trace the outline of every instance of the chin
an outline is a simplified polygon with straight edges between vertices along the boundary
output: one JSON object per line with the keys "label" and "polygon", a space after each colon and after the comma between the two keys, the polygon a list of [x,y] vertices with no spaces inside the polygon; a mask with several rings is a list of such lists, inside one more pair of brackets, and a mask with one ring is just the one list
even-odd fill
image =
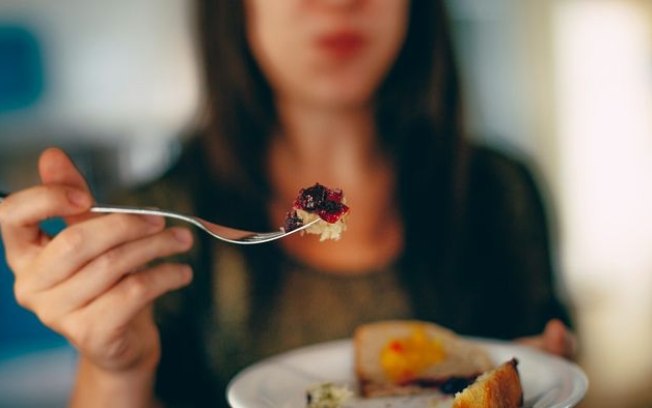
{"label": "chin", "polygon": [[360,108],[369,106],[373,99],[373,88],[371,87],[366,88],[358,87],[347,87],[339,85],[323,90],[323,92],[313,95],[313,101],[320,105],[335,108]]}

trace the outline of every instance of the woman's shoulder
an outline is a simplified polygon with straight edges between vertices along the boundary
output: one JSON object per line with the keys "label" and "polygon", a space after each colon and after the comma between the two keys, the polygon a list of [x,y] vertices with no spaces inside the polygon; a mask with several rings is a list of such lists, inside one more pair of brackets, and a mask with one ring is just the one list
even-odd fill
{"label": "woman's shoulder", "polygon": [[524,154],[513,149],[507,149],[485,144],[475,144],[470,147],[469,160],[469,179],[472,190],[488,193],[519,195],[532,193],[533,190],[539,190],[541,182],[536,174],[536,163]]}
{"label": "woman's shoulder", "polygon": [[543,220],[549,211],[546,190],[544,182],[537,170],[536,163],[524,155],[512,150],[508,150],[485,145],[474,145],[470,152],[467,197],[468,207],[472,213],[482,218],[490,218],[500,223],[506,219],[521,222]]}

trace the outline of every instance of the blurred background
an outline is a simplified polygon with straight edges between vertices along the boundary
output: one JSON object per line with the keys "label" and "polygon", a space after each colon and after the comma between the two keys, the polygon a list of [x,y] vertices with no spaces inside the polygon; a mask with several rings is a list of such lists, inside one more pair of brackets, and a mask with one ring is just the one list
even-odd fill
{"label": "blurred background", "polygon": [[[580,341],[579,362],[589,375],[591,386],[583,407],[652,407],[652,347],[652,112],[652,3],[648,0],[449,0],[458,52],[467,93],[469,125],[475,137],[528,159],[546,193],[554,229],[561,291],[571,299]],[[44,146],[57,145],[67,150],[88,177],[99,199],[118,186],[127,186],[157,175],[175,158],[181,136],[196,120],[201,96],[193,37],[191,0],[114,0],[106,3],[83,0],[1,0],[0,5],[0,189],[10,191],[36,182],[35,160]],[[0,407],[64,406],[74,372],[75,354],[65,341],[41,326],[33,316],[16,306],[12,293],[13,279],[0,255]]]}

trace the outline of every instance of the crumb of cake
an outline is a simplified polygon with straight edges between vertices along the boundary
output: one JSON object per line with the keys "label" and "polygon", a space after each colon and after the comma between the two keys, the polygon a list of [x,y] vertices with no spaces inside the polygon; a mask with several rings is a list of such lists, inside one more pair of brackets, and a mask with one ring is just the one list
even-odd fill
{"label": "crumb of cake", "polygon": [[341,405],[353,397],[353,393],[347,386],[339,386],[329,382],[313,385],[306,392],[306,408],[339,408],[343,406]]}
{"label": "crumb of cake", "polygon": [[307,233],[320,235],[320,240],[323,241],[329,239],[338,240],[346,227],[345,220],[350,208],[345,204],[345,199],[341,189],[331,189],[317,183],[310,187],[301,189],[298,196],[293,204],[292,208],[288,213],[285,220],[283,228],[286,231],[291,231],[311,222],[317,220],[319,221],[304,230]]}

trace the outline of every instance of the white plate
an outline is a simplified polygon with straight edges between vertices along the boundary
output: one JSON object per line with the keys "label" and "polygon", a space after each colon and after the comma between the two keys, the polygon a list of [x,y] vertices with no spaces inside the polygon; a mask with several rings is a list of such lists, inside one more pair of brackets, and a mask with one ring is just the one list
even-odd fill
{"label": "white plate", "polygon": [[[230,383],[227,390],[228,401],[235,408],[258,408],[262,407],[305,408],[305,391],[312,385],[325,382],[347,385],[351,390],[355,390],[355,381],[353,369],[353,352],[351,340],[340,340],[307,347],[288,352],[262,361],[249,367],[237,375]],[[532,348],[499,341],[480,339],[471,339],[484,347],[497,364],[515,357],[520,361],[518,366],[524,391],[525,407],[540,408],[563,408],[575,406],[584,396],[588,387],[588,380],[584,372],[576,365],[563,359],[540,352]],[[434,397],[411,397],[371,399],[365,400],[356,398],[346,407],[384,408],[393,407],[425,407]]]}

